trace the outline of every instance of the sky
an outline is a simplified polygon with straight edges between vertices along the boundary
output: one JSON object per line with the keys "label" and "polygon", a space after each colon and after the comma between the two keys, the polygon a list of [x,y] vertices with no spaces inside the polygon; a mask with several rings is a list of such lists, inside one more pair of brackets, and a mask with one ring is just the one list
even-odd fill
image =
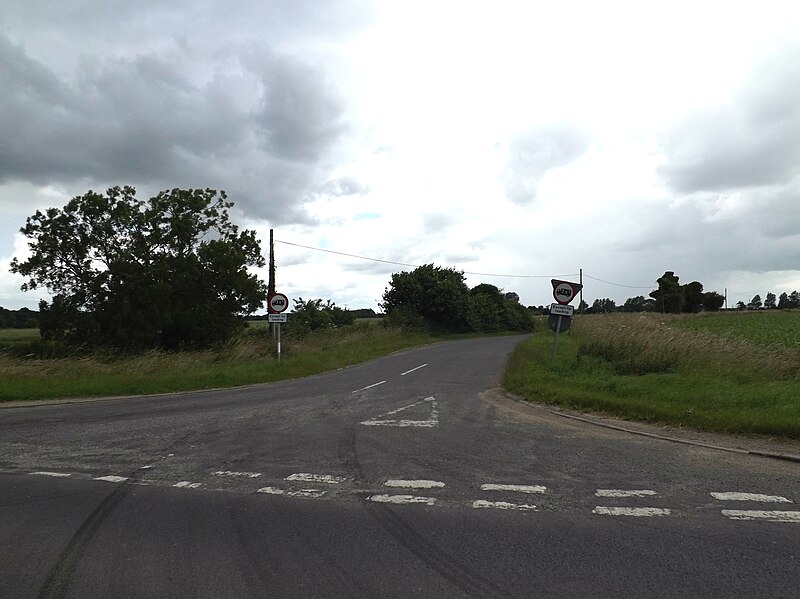
{"label": "sky", "polygon": [[74,196],[130,184],[142,199],[174,187],[225,189],[237,224],[257,231],[266,253],[270,228],[274,229],[278,290],[293,299],[330,299],[342,307],[376,309],[393,273],[427,263],[463,270],[470,287],[485,282],[518,294],[524,306],[552,303],[551,278],[576,281],[582,271],[585,300],[647,296],[665,270],[674,271],[683,283],[700,280],[708,291],[727,292],[729,306],[761,294],[800,291],[800,4],[791,1],[585,2],[402,0],[239,0],[232,2],[205,0],[2,0],[0,16],[0,307],[35,309],[47,291],[21,292],[22,278],[7,271],[12,256],[24,261],[28,243],[18,230],[37,209],[62,206]]}

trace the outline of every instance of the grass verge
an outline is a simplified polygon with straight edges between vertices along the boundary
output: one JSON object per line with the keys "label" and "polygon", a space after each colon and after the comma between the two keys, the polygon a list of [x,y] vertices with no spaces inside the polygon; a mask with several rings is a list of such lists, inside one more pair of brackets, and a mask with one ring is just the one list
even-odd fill
{"label": "grass verge", "polygon": [[424,333],[366,325],[354,325],[333,331],[321,331],[299,340],[286,339],[282,346],[282,361],[275,360],[273,341],[266,329],[252,329],[236,341],[216,351],[167,353],[155,351],[135,356],[96,355],[42,360],[19,359],[0,354],[0,401],[147,394],[230,387],[302,377],[358,363],[403,349],[446,339]]}
{"label": "grass verge", "polygon": [[725,336],[683,324],[683,319],[666,318],[662,315],[620,315],[588,316],[576,319],[569,334],[560,336],[557,363],[551,364],[552,335],[539,333],[520,345],[510,358],[504,382],[507,389],[526,398],[540,402],[612,415],[628,419],[682,426],[711,431],[759,434],[800,439],[800,350],[795,347],[766,347],[743,336]]}

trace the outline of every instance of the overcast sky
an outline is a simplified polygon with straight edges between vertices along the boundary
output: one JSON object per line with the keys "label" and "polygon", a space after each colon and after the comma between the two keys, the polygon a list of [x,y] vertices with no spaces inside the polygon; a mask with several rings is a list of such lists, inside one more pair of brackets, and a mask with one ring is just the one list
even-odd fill
{"label": "overcast sky", "polygon": [[[586,300],[647,295],[665,270],[675,271],[683,284],[698,279],[707,290],[728,291],[729,304],[800,288],[800,5],[796,2],[630,2],[255,0],[220,1],[204,0],[3,0],[0,4],[0,264],[0,307],[36,307],[43,292],[20,293],[21,278],[7,272],[11,256],[25,257],[27,242],[17,231],[36,209],[62,205],[77,194],[129,184],[144,198],[173,187],[225,189],[235,204],[235,221],[259,232],[266,252],[270,226],[279,241],[399,263],[451,266],[467,272],[470,286],[485,282],[519,294],[524,305],[551,303],[551,276],[574,280],[583,268]],[[404,267],[277,243],[278,289],[291,297],[333,299],[339,306],[376,308],[390,275]]]}

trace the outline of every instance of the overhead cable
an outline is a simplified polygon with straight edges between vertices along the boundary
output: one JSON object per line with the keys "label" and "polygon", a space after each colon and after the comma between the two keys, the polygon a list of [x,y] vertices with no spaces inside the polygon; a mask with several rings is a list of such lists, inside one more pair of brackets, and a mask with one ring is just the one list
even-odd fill
{"label": "overhead cable", "polygon": [[[328,253],[364,260],[394,265],[418,268],[420,265],[399,262],[369,257],[321,248],[290,242],[275,239],[275,243],[279,243],[302,248],[314,251],[318,251]],[[557,278],[562,277],[579,276],[575,273],[570,274],[552,275],[501,274],[466,271],[462,271],[466,274],[478,276],[505,278]]]}

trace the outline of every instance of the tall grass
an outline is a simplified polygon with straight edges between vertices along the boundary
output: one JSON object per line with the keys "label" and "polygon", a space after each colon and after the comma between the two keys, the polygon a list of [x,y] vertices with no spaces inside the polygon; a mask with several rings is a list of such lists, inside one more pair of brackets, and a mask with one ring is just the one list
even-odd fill
{"label": "tall grass", "polygon": [[[704,328],[690,325],[700,319],[658,314],[612,314],[583,317],[574,332],[580,345],[579,354],[599,357],[610,363],[617,374],[638,374],[699,371],[738,378],[764,377],[795,378],[800,374],[800,348],[770,347],[755,344],[741,336],[722,336]],[[726,316],[712,316],[704,321],[724,320]]]}
{"label": "tall grass", "polygon": [[797,347],[767,347],[741,337],[725,336],[683,325],[687,318],[659,315],[614,314],[577,317],[570,333],[561,337],[556,364],[550,364],[551,335],[539,335],[520,345],[512,356],[505,377],[505,386],[512,391],[533,400],[628,418],[717,431],[754,433],[800,438],[800,353]]}
{"label": "tall grass", "polygon": [[0,401],[173,392],[259,383],[300,377],[354,364],[402,349],[439,340],[427,334],[364,324],[317,332],[300,339],[287,338],[282,344],[282,361],[277,360],[275,343],[267,328],[252,328],[235,340],[213,351],[179,352],[154,351],[132,356],[96,352],[87,356],[52,359],[22,359],[0,353]]}

